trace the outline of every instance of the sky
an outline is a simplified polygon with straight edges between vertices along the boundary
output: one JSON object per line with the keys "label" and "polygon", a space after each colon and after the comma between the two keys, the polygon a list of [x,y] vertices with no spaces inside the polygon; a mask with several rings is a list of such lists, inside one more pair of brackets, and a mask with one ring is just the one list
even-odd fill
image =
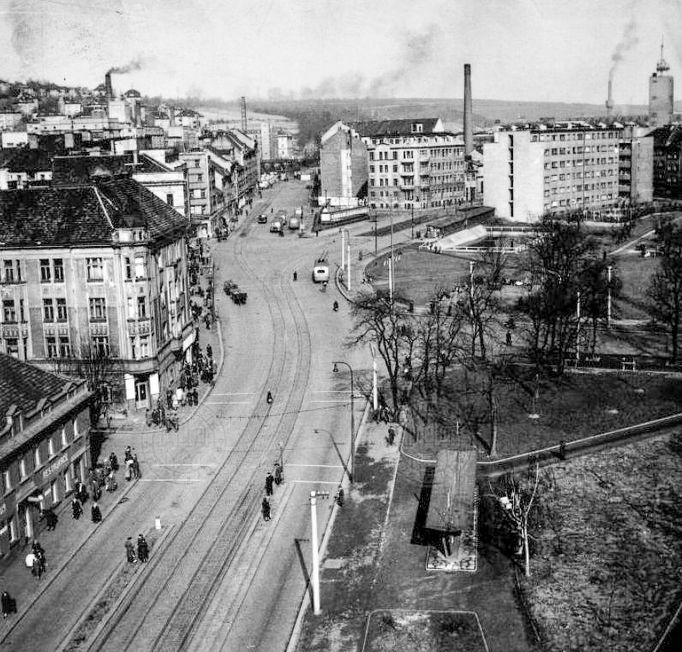
{"label": "sky", "polygon": [[682,0],[0,0],[0,79],[13,80],[40,79],[66,85],[96,87],[110,68],[115,89],[121,92],[133,87],[145,95],[219,97],[230,101],[244,95],[251,99],[357,97],[462,98],[464,62],[471,64],[473,98],[515,101],[585,102],[603,104],[611,74],[615,105],[648,103],[648,78],[656,67],[663,38],[665,58],[682,88]]}

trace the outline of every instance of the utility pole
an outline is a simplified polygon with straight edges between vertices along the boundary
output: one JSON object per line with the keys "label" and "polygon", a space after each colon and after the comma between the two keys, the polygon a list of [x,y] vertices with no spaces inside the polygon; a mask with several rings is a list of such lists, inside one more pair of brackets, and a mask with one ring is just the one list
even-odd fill
{"label": "utility pole", "polygon": [[611,291],[612,271],[612,267],[610,264],[607,268],[607,272],[608,276],[607,281],[607,328],[611,328],[612,301]]}
{"label": "utility pole", "polygon": [[376,353],[374,347],[372,343],[369,344],[372,356],[372,366],[373,370],[372,375],[372,386],[373,408],[375,414],[378,409],[378,395],[377,370]]}
{"label": "utility pole", "polygon": [[316,510],[317,497],[324,498],[328,498],[329,492],[317,492],[313,490],[310,493],[311,519],[311,534],[312,556],[312,566],[311,581],[313,597],[313,611],[314,615],[320,615],[319,577],[319,557]]}

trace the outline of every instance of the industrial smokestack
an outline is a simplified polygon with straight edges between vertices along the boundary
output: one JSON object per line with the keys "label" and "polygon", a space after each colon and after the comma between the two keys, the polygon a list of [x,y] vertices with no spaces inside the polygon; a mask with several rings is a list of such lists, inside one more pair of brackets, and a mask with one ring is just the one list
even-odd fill
{"label": "industrial smokestack", "polygon": [[113,94],[113,90],[111,78],[111,72],[107,72],[105,75],[105,86],[106,100],[110,100],[114,99]]}
{"label": "industrial smokestack", "polygon": [[473,135],[472,112],[471,76],[471,68],[470,64],[464,64],[464,118],[463,123],[465,152],[465,156],[470,156],[473,150]]}
{"label": "industrial smokestack", "polygon": [[611,76],[608,81],[608,92],[607,99],[605,103],[607,119],[612,117],[612,113],[614,106],[612,95],[612,81]]}
{"label": "industrial smokestack", "polygon": [[241,127],[243,132],[246,133],[247,131],[247,122],[246,101],[245,96],[241,96]]}

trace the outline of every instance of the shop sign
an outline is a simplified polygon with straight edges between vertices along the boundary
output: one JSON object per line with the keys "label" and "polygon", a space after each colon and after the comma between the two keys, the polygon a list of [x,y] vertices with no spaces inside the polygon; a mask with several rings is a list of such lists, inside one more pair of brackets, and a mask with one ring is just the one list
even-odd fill
{"label": "shop sign", "polygon": [[46,479],[59,469],[67,465],[68,465],[69,459],[68,455],[64,454],[59,458],[54,461],[42,471],[43,479]]}

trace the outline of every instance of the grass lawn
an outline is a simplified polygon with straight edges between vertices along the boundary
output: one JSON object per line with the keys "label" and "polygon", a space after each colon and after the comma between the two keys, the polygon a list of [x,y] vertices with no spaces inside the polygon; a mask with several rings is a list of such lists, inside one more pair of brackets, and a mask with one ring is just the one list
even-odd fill
{"label": "grass lawn", "polygon": [[[521,368],[517,377],[498,387],[498,455],[502,457],[588,436],[680,412],[680,397],[682,393],[682,379],[670,376],[624,373],[592,374],[567,374],[562,377],[541,379],[535,411],[540,417],[532,420],[528,416],[533,410],[532,398],[534,384],[531,370]],[[478,431],[482,439],[489,443],[490,429],[487,405],[482,396],[466,397],[460,386],[461,379],[454,379],[450,393],[439,402],[438,412],[428,412],[424,404],[413,404],[414,423],[404,441],[405,450],[418,457],[434,460],[436,452],[445,445],[478,445],[483,455],[488,453],[472,435],[474,426],[471,418],[460,417],[458,434],[457,415],[478,414]]]}
{"label": "grass lawn", "polygon": [[615,272],[623,284],[621,296],[613,301],[614,319],[634,319],[649,320],[648,310],[649,288],[651,278],[657,269],[660,261],[656,258],[642,258],[639,254],[627,250],[615,258]]}
{"label": "grass lawn", "polygon": [[546,652],[586,652],[651,650],[679,602],[682,583],[682,442],[678,435],[639,443],[595,454],[554,467],[549,488],[538,495],[540,526],[536,527],[531,561],[532,577],[524,581],[526,594]]}

